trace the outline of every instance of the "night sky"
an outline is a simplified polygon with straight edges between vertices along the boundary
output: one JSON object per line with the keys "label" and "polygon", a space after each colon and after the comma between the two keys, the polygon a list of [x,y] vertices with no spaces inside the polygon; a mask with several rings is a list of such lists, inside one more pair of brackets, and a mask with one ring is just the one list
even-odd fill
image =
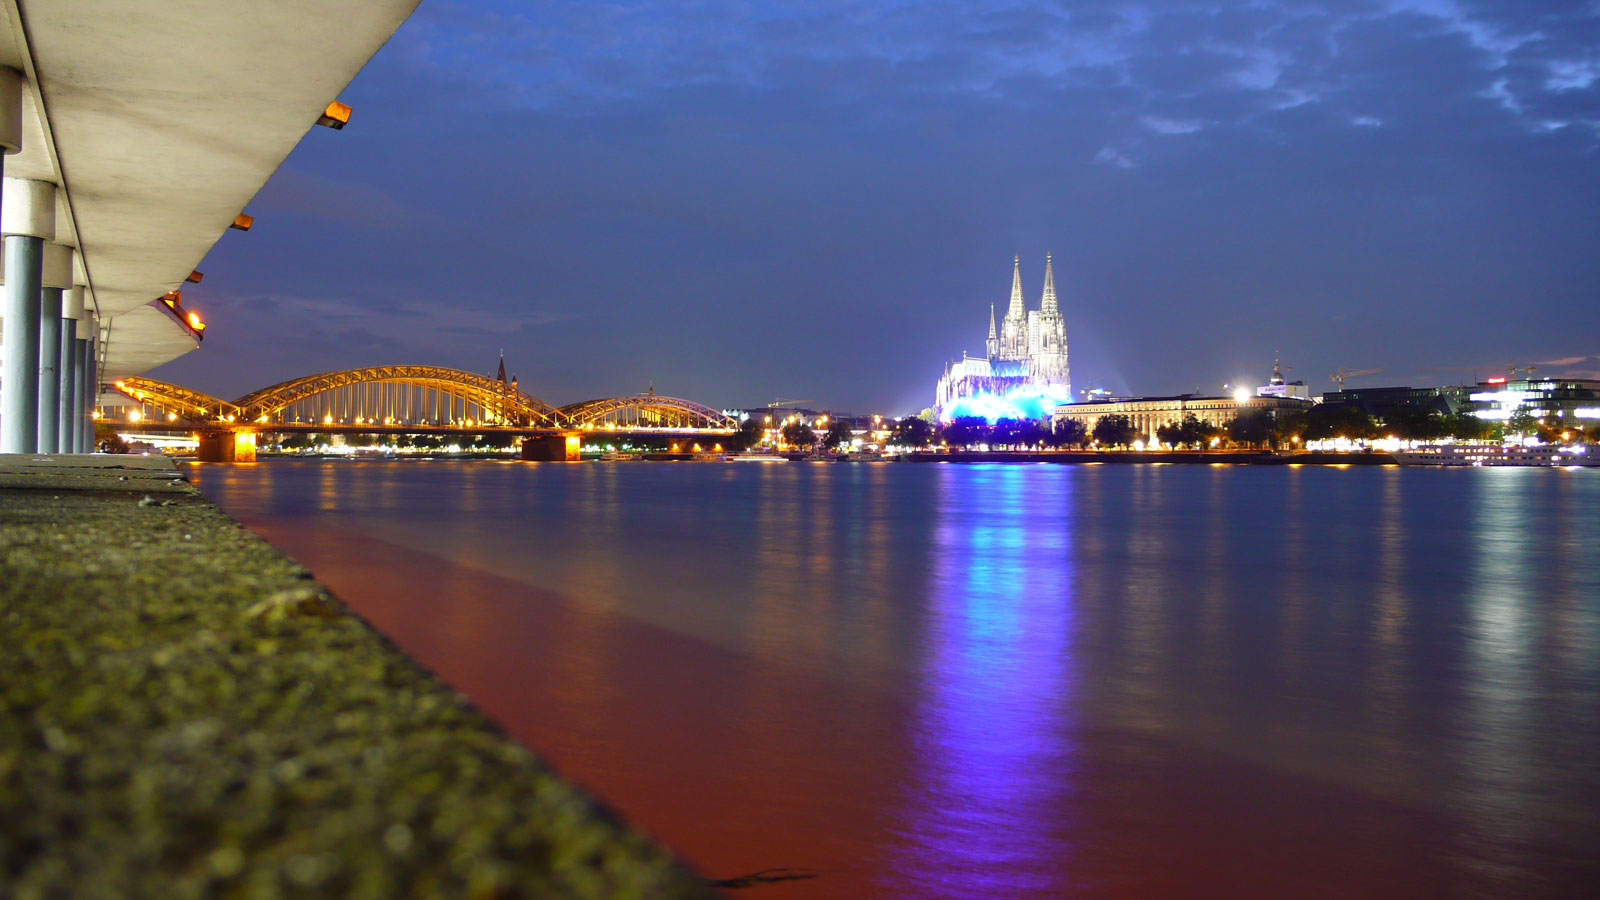
{"label": "night sky", "polygon": [[1600,2],[1538,0],[1231,3],[684,3],[425,2],[340,97],[355,108],[344,132],[315,128],[249,206],[255,229],[225,234],[204,262],[205,281],[184,296],[211,324],[203,348],[149,374],[226,397],[303,374],[374,364],[423,362],[492,373],[500,348],[527,391],[555,404],[646,389],[723,406],[759,405],[780,396],[839,411],[909,413],[929,405],[944,361],[983,350],[990,302],[1005,310],[1013,254],[1020,254],[1028,306],[1037,308],[1046,252],[1053,252],[1075,386],[1158,395],[1266,380],[1275,351],[1320,393],[1337,367],[1385,369],[1352,385],[1463,383],[1532,362],[1544,373],[1600,376]]}

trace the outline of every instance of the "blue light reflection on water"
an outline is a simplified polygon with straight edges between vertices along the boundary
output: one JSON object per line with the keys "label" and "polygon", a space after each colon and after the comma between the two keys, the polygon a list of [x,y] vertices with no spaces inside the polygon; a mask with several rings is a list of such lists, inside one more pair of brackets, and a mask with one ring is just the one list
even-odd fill
{"label": "blue light reflection on water", "polygon": [[918,881],[927,895],[984,898],[1044,896],[1067,863],[1067,849],[1054,842],[1054,827],[1071,815],[1061,800],[1070,792],[1072,699],[1070,526],[1071,472],[1041,484],[1017,466],[987,466],[963,471],[943,467],[938,477],[932,582],[922,670],[923,686],[913,725],[918,773],[903,861],[896,867]]}
{"label": "blue light reflection on water", "polygon": [[[752,862],[815,866],[829,873],[794,897],[1240,896],[1245,882],[1260,896],[1585,896],[1600,877],[1600,771],[1593,748],[1600,745],[1600,473],[1188,466],[676,465],[363,464],[342,462],[197,468],[201,487],[244,520],[362,532],[431,563],[467,566],[568,597],[550,653],[587,664],[588,681],[527,686],[542,727],[587,730],[584,746],[614,742],[621,765],[649,766],[631,732],[601,732],[629,711],[621,669],[639,664],[605,641],[606,621],[641,621],[748,661],[738,679],[713,679],[659,702],[719,730],[702,809],[651,825],[700,856],[723,846],[693,847],[701,820],[724,819],[786,854]],[[804,711],[763,686],[770,672],[801,682]],[[480,627],[423,597],[408,602],[449,628]],[[753,784],[766,789],[763,809],[745,801]],[[337,572],[338,559],[322,559],[317,574]],[[495,603],[522,603],[510,588]]]}

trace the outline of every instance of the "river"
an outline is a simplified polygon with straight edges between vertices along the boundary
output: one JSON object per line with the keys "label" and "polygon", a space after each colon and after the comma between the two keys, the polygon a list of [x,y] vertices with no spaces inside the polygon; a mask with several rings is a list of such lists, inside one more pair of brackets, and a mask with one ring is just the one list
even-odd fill
{"label": "river", "polygon": [[311,569],[356,610],[564,773],[715,878],[786,866],[816,875],[737,892],[771,898],[1589,897],[1600,873],[1600,471],[1137,465],[974,465],[277,461],[189,467],[204,494]]}

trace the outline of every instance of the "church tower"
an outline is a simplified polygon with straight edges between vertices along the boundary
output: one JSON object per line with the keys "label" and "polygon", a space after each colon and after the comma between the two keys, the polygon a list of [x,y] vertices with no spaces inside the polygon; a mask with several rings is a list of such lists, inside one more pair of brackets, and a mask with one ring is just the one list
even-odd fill
{"label": "church tower", "polygon": [[1066,387],[1070,391],[1067,342],[1065,332],[1064,318],[1060,312],[1053,274],[1053,259],[1048,253],[1041,307],[1038,313],[1039,346],[1034,362],[1033,372],[1038,381]]}
{"label": "church tower", "polygon": [[988,358],[993,361],[999,358],[1000,343],[998,337],[995,319],[995,309],[992,303],[988,337],[986,343],[986,353]]}
{"label": "church tower", "polygon": [[1026,359],[1028,355],[1027,313],[1024,304],[1020,274],[1020,257],[1016,256],[1014,262],[1013,283],[1007,312],[1002,322],[1000,332],[1000,347],[999,360],[1019,360]]}

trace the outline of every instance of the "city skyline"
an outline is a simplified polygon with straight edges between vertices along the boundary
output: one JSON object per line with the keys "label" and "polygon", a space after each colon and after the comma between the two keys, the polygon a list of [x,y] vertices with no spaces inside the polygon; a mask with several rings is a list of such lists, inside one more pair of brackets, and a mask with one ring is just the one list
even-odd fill
{"label": "city skyline", "polygon": [[342,96],[355,108],[348,129],[309,136],[250,205],[257,227],[224,237],[205,262],[207,281],[184,292],[212,326],[201,349],[150,374],[224,395],[307,372],[404,361],[480,370],[502,345],[529,392],[557,397],[657,389],[730,407],[800,396],[832,408],[913,411],[927,405],[927,376],[974,341],[970,310],[1006,300],[998,261],[1052,255],[1077,386],[1143,394],[1220,390],[1222,381],[1267,377],[1275,350],[1317,392],[1335,369],[1384,368],[1369,383],[1457,384],[1530,362],[1555,375],[1594,373],[1599,331],[1597,233],[1596,13],[1547,3],[1504,8],[1435,2],[1205,11],[1182,4],[1075,6],[1071,15],[1026,7],[893,9],[858,3],[820,11],[710,6],[693,15],[641,5],[529,12],[510,5],[426,2]]}

